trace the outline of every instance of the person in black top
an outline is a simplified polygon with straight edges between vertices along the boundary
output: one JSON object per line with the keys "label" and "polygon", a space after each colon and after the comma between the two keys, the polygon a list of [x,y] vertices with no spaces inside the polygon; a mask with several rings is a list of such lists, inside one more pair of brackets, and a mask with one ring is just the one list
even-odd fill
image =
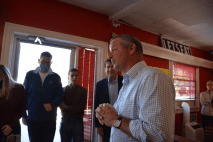
{"label": "person in black top", "polygon": [[0,121],[0,142],[2,142],[3,139],[10,139],[10,141],[14,141],[14,134],[15,136],[17,141],[19,140],[20,142],[20,135],[21,129],[19,120],[23,114],[25,103],[25,95],[24,86],[20,84],[17,84],[12,78],[9,71],[6,66],[2,65],[0,65],[0,116],[1,114]]}
{"label": "person in black top", "polygon": [[[101,104],[105,103],[109,103],[112,105],[116,102],[119,92],[122,86],[122,82],[123,78],[122,76],[117,75],[117,71],[115,70],[113,65],[111,59],[107,59],[105,62],[105,72],[107,76],[108,77],[98,82],[96,86],[95,99],[95,105],[94,109],[95,109]],[[95,118],[95,126],[97,129],[98,134],[102,137],[102,142],[109,142],[110,137],[111,127],[109,127],[105,125],[101,125],[98,120],[99,119]]]}

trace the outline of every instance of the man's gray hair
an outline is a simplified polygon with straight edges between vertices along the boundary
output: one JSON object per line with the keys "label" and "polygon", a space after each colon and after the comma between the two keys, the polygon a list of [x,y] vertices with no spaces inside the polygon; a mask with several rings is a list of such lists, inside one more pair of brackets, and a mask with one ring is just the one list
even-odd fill
{"label": "man's gray hair", "polygon": [[213,83],[212,79],[211,81],[210,79],[209,81],[206,82],[208,83]]}
{"label": "man's gray hair", "polygon": [[114,37],[110,40],[110,44],[114,39],[119,38],[121,38],[122,42],[121,40],[121,44],[125,47],[123,48],[128,48],[131,43],[134,43],[136,45],[136,49],[142,56],[143,54],[143,50],[142,45],[138,38],[137,38],[134,36],[126,34],[122,34],[124,35],[119,35]]}

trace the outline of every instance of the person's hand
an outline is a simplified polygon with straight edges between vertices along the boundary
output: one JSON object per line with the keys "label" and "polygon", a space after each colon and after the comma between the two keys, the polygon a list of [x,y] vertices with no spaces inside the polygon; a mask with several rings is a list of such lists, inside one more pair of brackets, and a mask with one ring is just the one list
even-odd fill
{"label": "person's hand", "polygon": [[104,136],[103,128],[102,127],[98,127],[97,130],[98,134],[102,137]]}
{"label": "person's hand", "polygon": [[3,133],[6,137],[8,135],[12,132],[12,128],[8,125],[6,125],[1,128]]}
{"label": "person's hand", "polygon": [[25,125],[27,125],[27,118],[22,118],[22,123]]}
{"label": "person's hand", "polygon": [[62,102],[60,106],[61,110],[66,109],[67,106],[66,106],[64,102]]}
{"label": "person's hand", "polygon": [[117,112],[114,107],[110,104],[106,104],[104,105],[103,103],[103,106],[99,106],[96,110],[96,116],[99,120],[99,122],[101,121],[102,123],[110,127],[112,126],[114,121],[119,118],[119,116]]}
{"label": "person's hand", "polygon": [[[96,118],[100,121],[98,122],[102,125],[104,125],[103,121],[102,123],[103,116],[102,116],[98,113],[96,113]],[[104,104],[100,104],[99,107],[98,106],[96,110],[94,111],[97,112],[95,111],[100,112],[104,113],[104,109],[103,105],[106,105]]]}
{"label": "person's hand", "polygon": [[14,142],[14,134],[13,133],[8,136],[7,137],[7,142]]}
{"label": "person's hand", "polygon": [[44,104],[44,107],[47,112],[50,112],[52,109],[52,105],[48,103],[49,104]]}

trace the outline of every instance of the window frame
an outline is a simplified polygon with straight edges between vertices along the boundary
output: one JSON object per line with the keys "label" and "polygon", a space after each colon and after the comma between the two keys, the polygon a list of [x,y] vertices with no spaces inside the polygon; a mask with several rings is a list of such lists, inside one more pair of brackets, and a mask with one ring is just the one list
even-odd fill
{"label": "window frame", "polygon": [[[14,64],[11,69],[11,75],[15,81],[17,79],[18,71],[19,57],[20,49],[20,45],[21,41],[23,43],[37,44],[39,43],[35,43],[34,40],[28,38],[30,37],[25,35],[26,36],[20,35],[15,33],[14,36],[14,49],[13,56],[11,58],[11,64]],[[43,38],[45,39],[42,43],[42,45],[56,47],[69,49],[71,50],[70,61],[70,68],[76,67],[76,51],[78,47],[71,44],[67,44],[63,42],[59,42],[52,40],[48,40],[47,38]]]}
{"label": "window frame", "polygon": [[[180,98],[181,99],[176,99],[176,98],[175,96],[175,100],[195,100],[196,98],[196,69],[198,67],[193,66],[195,69],[195,80],[191,80],[190,78],[190,80],[182,79],[174,78],[174,73],[173,75],[172,79],[173,77],[173,85],[175,80],[179,81],[188,82],[194,82],[195,83],[194,88],[195,86],[195,90],[194,94],[195,92],[194,96],[195,96],[194,98],[188,98],[184,99]],[[173,62],[173,68],[172,68],[174,72],[174,65],[175,63],[184,65],[188,66],[192,66],[190,65],[189,65],[177,62]]]}
{"label": "window frame", "polygon": [[[190,107],[190,111],[192,112],[196,112],[199,111],[200,107],[199,105],[200,101],[199,100],[200,96],[199,91],[200,90],[199,85],[199,67],[196,67],[196,86],[195,95],[195,99],[192,100],[188,99],[175,100],[175,112],[178,113],[183,113],[183,110],[181,106],[182,102],[186,102],[188,103]],[[169,76],[171,79],[174,85],[173,72],[173,62],[175,61],[169,60]]]}

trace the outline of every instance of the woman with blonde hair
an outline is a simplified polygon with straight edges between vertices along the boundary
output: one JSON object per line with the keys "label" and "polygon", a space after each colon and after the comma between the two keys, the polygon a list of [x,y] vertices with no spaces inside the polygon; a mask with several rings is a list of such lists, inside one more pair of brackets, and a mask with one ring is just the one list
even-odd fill
{"label": "woman with blonde hair", "polygon": [[[15,82],[12,78],[10,72],[5,65],[0,65],[0,142],[2,142],[3,139],[6,139],[11,142],[14,141],[20,141],[20,124],[19,120],[23,114],[25,105],[25,95],[24,86]],[[15,135],[16,137],[13,136]],[[13,139],[16,138],[18,139]]]}

